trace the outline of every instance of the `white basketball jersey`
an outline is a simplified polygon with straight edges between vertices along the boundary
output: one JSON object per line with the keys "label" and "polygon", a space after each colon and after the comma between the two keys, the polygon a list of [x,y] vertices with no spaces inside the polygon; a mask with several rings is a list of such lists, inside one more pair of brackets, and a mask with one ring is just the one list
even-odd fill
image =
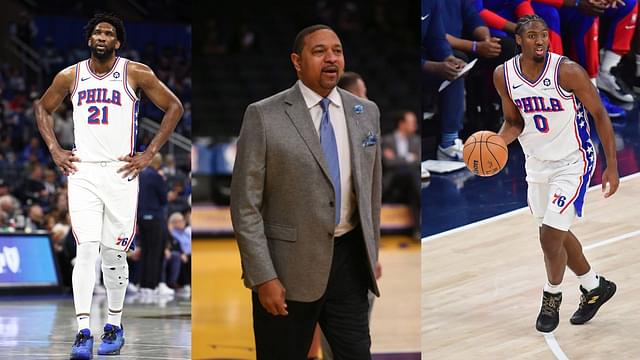
{"label": "white basketball jersey", "polygon": [[584,170],[590,169],[595,159],[594,149],[590,140],[589,127],[586,109],[574,95],[561,88],[558,78],[559,68],[565,57],[547,51],[544,68],[540,76],[532,82],[524,76],[520,66],[520,54],[504,63],[505,84],[509,95],[518,109],[524,120],[524,128],[518,139],[526,156],[545,161],[554,161],[564,159],[577,151],[581,151],[586,165]]}
{"label": "white basketball jersey", "polygon": [[71,94],[71,100],[73,104],[73,114],[75,145],[76,155],[84,162],[116,161],[119,157],[134,154],[137,131],[137,118],[139,101],[133,90],[127,82],[127,68],[130,61],[124,58],[117,57],[111,71],[99,76],[90,69],[90,58],[76,64],[76,75],[74,89]]}

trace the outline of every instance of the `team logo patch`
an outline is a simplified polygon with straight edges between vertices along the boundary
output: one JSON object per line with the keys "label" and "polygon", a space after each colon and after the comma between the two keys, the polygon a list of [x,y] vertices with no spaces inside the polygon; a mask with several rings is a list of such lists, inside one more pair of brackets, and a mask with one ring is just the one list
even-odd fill
{"label": "team logo patch", "polygon": [[550,79],[546,78],[543,80],[543,84],[546,86],[549,86],[551,83]]}
{"label": "team logo patch", "polygon": [[116,245],[125,246],[126,246],[129,241],[129,239],[125,233],[121,233],[116,240]]}
{"label": "team logo patch", "polygon": [[120,77],[120,73],[118,72],[114,72],[113,75],[114,78],[117,79]]}
{"label": "team logo patch", "polygon": [[553,196],[552,204],[557,205],[555,206],[560,207],[562,208],[566,203],[566,196],[563,195],[557,191],[556,191]]}

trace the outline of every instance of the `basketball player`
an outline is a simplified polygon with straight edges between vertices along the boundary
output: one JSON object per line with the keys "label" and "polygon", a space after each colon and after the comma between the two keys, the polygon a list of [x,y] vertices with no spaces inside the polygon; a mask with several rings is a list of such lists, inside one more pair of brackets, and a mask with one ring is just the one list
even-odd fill
{"label": "basketball player", "polygon": [[[90,311],[95,278],[94,266],[99,253],[101,255],[103,276],[108,298],[108,315],[98,355],[119,354],[124,342],[124,334],[121,322],[122,309],[128,281],[128,269],[125,252],[131,247],[136,230],[136,214],[138,194],[138,175],[149,163],[171,134],[183,112],[181,102],[154,74],[148,66],[118,57],[114,54],[125,42],[126,35],[122,20],[107,14],[97,14],[85,26],[87,43],[91,51],[91,57],[61,71],[35,106],[38,128],[50,151],[54,162],[68,178],[68,192],[70,216],[77,245],[77,255],[72,277],[74,300],[78,326],[78,333],[71,352],[71,359],[92,359],[93,339],[90,330]],[[135,153],[139,97],[137,93],[140,89],[165,113],[159,131],[143,153]],[[73,113],[75,146],[74,150],[62,149],[55,136],[50,116],[68,94],[74,107]]]}
{"label": "basketball player", "polygon": [[579,307],[570,320],[572,324],[582,324],[590,320],[602,305],[612,297],[616,290],[616,285],[602,276],[598,276],[584,256],[580,242],[569,229],[577,216],[582,216],[585,193],[594,169],[596,158],[595,149],[590,139],[587,111],[593,116],[597,131],[604,148],[607,166],[602,175],[602,189],[606,198],[614,194],[619,185],[613,129],[608,116],[588,75],[582,67],[566,58],[548,51],[549,33],[547,25],[537,14],[520,18],[516,31],[516,42],[523,49],[521,53],[495,69],[494,84],[501,97],[505,121],[499,133],[508,145],[518,138],[526,157],[526,168],[528,187],[528,200],[531,210],[539,225],[540,242],[544,255],[547,277],[544,289],[541,309],[535,327],[542,332],[551,332],[557,327],[559,320],[559,309],[562,298],[561,285],[566,265],[578,276],[582,295]]}

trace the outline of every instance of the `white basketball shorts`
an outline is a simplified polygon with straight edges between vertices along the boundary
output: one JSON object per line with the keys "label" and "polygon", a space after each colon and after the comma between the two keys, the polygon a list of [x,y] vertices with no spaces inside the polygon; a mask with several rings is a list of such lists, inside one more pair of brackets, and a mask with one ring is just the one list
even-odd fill
{"label": "white basketball shorts", "polygon": [[595,153],[591,156],[585,152],[577,151],[570,156],[563,160],[555,161],[544,161],[531,157],[527,158],[525,166],[527,175],[526,179],[528,184],[528,203],[531,211],[540,226],[544,224],[563,231],[568,231],[577,216],[582,217],[584,200],[595,165]]}
{"label": "white basketball shorts", "polygon": [[74,163],[79,170],[68,177],[68,191],[69,209],[73,233],[77,243],[92,242],[101,242],[104,246],[118,250],[127,251],[131,246],[136,230],[136,219],[138,199],[138,177],[131,180],[122,177],[122,173],[116,171],[127,163],[118,161],[116,162]]}

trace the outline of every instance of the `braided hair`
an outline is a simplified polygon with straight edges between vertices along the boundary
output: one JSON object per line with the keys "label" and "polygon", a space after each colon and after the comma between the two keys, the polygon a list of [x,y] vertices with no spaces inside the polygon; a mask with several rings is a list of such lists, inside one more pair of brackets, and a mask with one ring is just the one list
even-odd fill
{"label": "braided hair", "polygon": [[537,21],[541,23],[547,28],[548,28],[548,26],[544,19],[538,15],[534,14],[532,15],[526,15],[518,19],[518,21],[516,25],[515,33],[522,36],[521,32],[522,32],[524,27],[528,24]]}

